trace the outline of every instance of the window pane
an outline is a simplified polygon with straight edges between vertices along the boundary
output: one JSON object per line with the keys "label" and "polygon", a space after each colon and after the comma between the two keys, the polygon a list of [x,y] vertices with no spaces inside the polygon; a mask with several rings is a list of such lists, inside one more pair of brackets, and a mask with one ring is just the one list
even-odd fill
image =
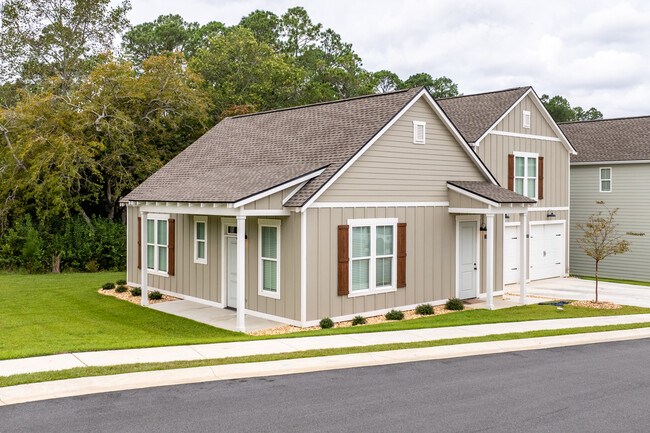
{"label": "window pane", "polygon": [[262,257],[269,258],[277,258],[277,227],[270,227],[262,226]]}
{"label": "window pane", "polygon": [[369,259],[364,259],[360,260],[352,260],[352,267],[351,290],[354,291],[361,290],[365,290],[369,288]]}
{"label": "window pane", "polygon": [[609,192],[611,188],[611,181],[607,180],[606,181],[602,181],[602,191],[606,191]]}
{"label": "window pane", "polygon": [[196,238],[199,240],[205,240],[205,222],[197,222],[196,225]]}
{"label": "window pane", "polygon": [[150,269],[154,269],[155,265],[155,247],[152,245],[148,245],[147,248],[147,268]]}
{"label": "window pane", "polygon": [[528,179],[527,182],[527,196],[531,198],[534,198],[536,194],[535,188],[536,182],[536,180],[534,179]]}
{"label": "window pane", "polygon": [[377,226],[376,231],[376,255],[393,255],[393,226]]}
{"label": "window pane", "polygon": [[376,262],[376,287],[391,286],[392,264],[392,258],[379,258]]}
{"label": "window pane", "polygon": [[515,192],[523,195],[524,191],[523,192],[524,186],[524,180],[522,179],[515,179]]}
{"label": "window pane", "polygon": [[165,247],[157,247],[159,248],[158,252],[159,252],[158,270],[165,272],[167,271],[167,248]]}
{"label": "window pane", "polygon": [[157,223],[157,243],[160,245],[167,245],[167,221],[165,220],[158,220]]}
{"label": "window pane", "polygon": [[155,237],[154,232],[155,234],[155,221],[153,220],[147,220],[147,243],[154,243],[155,241]]}
{"label": "window pane", "polygon": [[277,292],[277,262],[268,260],[263,260],[263,291]]}
{"label": "window pane", "polygon": [[370,256],[370,226],[366,226],[362,227],[352,227],[352,257],[365,257]]}
{"label": "window pane", "polygon": [[523,157],[515,157],[515,176],[523,177],[525,175],[524,170],[525,158]]}
{"label": "window pane", "polygon": [[205,242],[201,241],[197,241],[197,255],[198,259],[205,259]]}
{"label": "window pane", "polygon": [[537,159],[535,158],[528,158],[528,166],[527,177],[529,178],[538,176],[537,175],[537,169],[536,171],[537,163]]}
{"label": "window pane", "polygon": [[610,180],[610,169],[601,169],[601,179],[606,180]]}

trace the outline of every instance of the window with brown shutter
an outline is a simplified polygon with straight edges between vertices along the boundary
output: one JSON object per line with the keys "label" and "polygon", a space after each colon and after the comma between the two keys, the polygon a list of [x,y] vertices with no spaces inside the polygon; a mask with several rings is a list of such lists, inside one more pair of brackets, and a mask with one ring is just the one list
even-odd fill
{"label": "window with brown shutter", "polygon": [[142,264],[142,219],[143,218],[139,217],[137,218],[138,224],[138,243],[137,241],[138,249],[138,264],[137,268],[141,270]]}
{"label": "window with brown shutter", "polygon": [[544,198],[544,157],[540,156],[538,158],[538,200],[540,200]]}
{"label": "window with brown shutter", "polygon": [[349,225],[339,225],[338,228],[338,290],[337,292],[339,296],[347,296],[349,293]]}
{"label": "window with brown shutter", "polygon": [[406,255],[407,257],[406,248],[406,223],[398,223],[397,226],[397,288],[402,288],[406,287]]}
{"label": "window with brown shutter", "polygon": [[514,154],[509,154],[508,157],[508,189],[512,191],[514,191],[514,163],[515,159]]}
{"label": "window with brown shutter", "polygon": [[173,276],[175,272],[175,219],[168,219],[168,237],[169,235],[168,244],[168,275]]}

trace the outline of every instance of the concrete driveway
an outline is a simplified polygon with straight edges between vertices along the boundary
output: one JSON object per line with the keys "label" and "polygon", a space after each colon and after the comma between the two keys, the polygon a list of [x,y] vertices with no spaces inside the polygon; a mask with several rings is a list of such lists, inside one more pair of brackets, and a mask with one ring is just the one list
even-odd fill
{"label": "concrete driveway", "polygon": [[[530,295],[561,299],[592,300],[595,298],[595,281],[573,278],[569,277],[567,278],[555,278],[531,282],[527,284],[527,294]],[[650,308],[650,286],[643,286],[605,282],[599,281],[599,301],[613,302],[618,304],[645,307]],[[519,284],[514,284],[506,286],[506,293],[514,293],[519,294]]]}

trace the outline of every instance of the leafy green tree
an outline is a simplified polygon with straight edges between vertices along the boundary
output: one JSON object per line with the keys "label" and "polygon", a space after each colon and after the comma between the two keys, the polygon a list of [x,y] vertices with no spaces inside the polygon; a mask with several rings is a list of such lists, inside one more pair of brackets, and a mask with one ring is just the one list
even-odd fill
{"label": "leafy green tree", "polygon": [[397,74],[387,70],[382,70],[374,73],[375,78],[378,80],[377,86],[375,90],[376,93],[381,93],[390,92],[398,89],[402,87],[402,83]]}
{"label": "leafy green tree", "polygon": [[322,24],[318,23],[314,25],[306,10],[302,7],[295,7],[289,9],[281,18],[281,34],[282,44],[281,51],[297,58],[320,43]]}
{"label": "leafy green tree", "polygon": [[551,116],[557,123],[564,122],[602,119],[602,113],[593,107],[585,111],[579,106],[572,108],[568,100],[563,97],[558,95],[551,97],[545,93],[540,99]]}
{"label": "leafy green tree", "polygon": [[401,84],[400,88],[406,89],[423,86],[427,89],[434,99],[438,98],[458,96],[459,94],[457,86],[451,79],[444,76],[434,79],[429,73],[418,73],[412,75]]}
{"label": "leafy green tree", "polygon": [[283,29],[282,21],[277,15],[270,11],[256,10],[240,20],[239,26],[249,28],[257,40],[270,46],[275,50],[279,50],[280,46],[280,36]]}

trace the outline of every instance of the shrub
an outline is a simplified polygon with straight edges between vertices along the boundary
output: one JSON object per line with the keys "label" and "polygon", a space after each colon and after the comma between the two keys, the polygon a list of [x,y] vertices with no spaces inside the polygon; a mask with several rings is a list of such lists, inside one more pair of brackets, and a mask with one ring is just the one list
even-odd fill
{"label": "shrub", "polygon": [[416,314],[421,315],[433,315],[434,313],[434,309],[432,305],[428,304],[422,304],[417,306],[415,310]]}
{"label": "shrub", "polygon": [[96,260],[91,260],[86,263],[85,268],[88,272],[94,273],[100,271],[99,266]]}
{"label": "shrub", "polygon": [[402,320],[404,317],[404,313],[400,311],[396,310],[393,309],[385,315],[386,319],[391,320]]}
{"label": "shrub", "polygon": [[361,325],[366,324],[366,318],[362,316],[358,315],[359,316],[355,316],[352,321],[352,326]]}
{"label": "shrub", "polygon": [[323,318],[320,322],[320,326],[322,329],[326,329],[331,328],[334,326],[334,323],[330,318],[326,317],[327,318]]}
{"label": "shrub", "polygon": [[118,285],[126,285],[127,283],[127,281],[123,279],[119,279],[121,280],[117,280],[116,283]]}
{"label": "shrub", "polygon": [[457,298],[450,298],[445,305],[446,310],[464,310],[464,305],[463,301]]}
{"label": "shrub", "polygon": [[109,283],[105,283],[102,287],[103,290],[111,290],[115,288],[115,284],[111,282],[107,282]]}
{"label": "shrub", "polygon": [[157,300],[162,299],[163,296],[161,292],[158,291],[148,292],[148,298],[151,300]]}
{"label": "shrub", "polygon": [[137,287],[130,289],[131,296],[141,296],[141,288]]}
{"label": "shrub", "polygon": [[127,291],[129,289],[124,285],[119,285],[115,288],[115,292],[119,293],[123,293]]}

